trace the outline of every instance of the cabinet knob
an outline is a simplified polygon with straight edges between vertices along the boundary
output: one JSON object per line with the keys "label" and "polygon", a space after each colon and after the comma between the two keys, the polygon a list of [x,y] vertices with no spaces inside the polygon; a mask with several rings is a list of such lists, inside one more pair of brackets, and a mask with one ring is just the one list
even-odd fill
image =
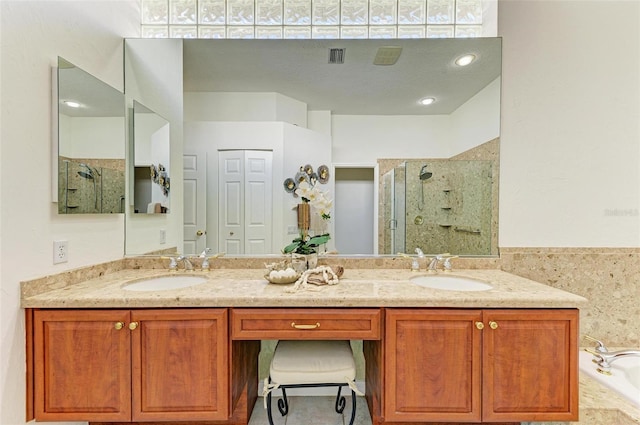
{"label": "cabinet knob", "polygon": [[490,328],[494,330],[498,328],[498,323],[494,321],[490,321],[489,324]]}
{"label": "cabinet knob", "polygon": [[114,324],[114,328],[117,330],[120,330],[124,328],[125,324],[124,322],[117,322]]}
{"label": "cabinet knob", "polygon": [[201,231],[203,230],[198,230],[196,233],[197,236],[202,236],[207,232]]}
{"label": "cabinet knob", "polygon": [[297,324],[294,322],[292,322],[291,325],[292,328],[299,329],[316,329],[320,327],[320,323],[318,322],[314,324]]}
{"label": "cabinet knob", "polygon": [[138,322],[131,322],[128,327],[129,327],[130,330],[135,330],[138,326]]}
{"label": "cabinet knob", "polygon": [[475,322],[475,324],[476,328],[480,330],[484,329],[484,324],[485,323],[477,321],[479,322]]}

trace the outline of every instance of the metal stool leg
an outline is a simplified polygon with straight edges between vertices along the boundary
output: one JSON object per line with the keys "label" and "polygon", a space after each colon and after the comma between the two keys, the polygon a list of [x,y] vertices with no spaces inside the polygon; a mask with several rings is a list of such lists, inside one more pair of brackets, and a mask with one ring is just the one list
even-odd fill
{"label": "metal stool leg", "polygon": [[282,393],[283,398],[278,400],[278,408],[282,416],[286,416],[288,413],[289,408],[288,403],[285,387],[281,387]]}
{"label": "metal stool leg", "polygon": [[[274,425],[272,415],[271,400],[272,402],[272,391],[267,392],[267,412],[269,425]],[[271,379],[269,376],[268,382],[271,383]]]}
{"label": "metal stool leg", "polygon": [[351,394],[352,400],[352,409],[351,416],[350,420],[349,425],[353,425],[354,423],[355,418],[356,414],[356,404],[357,398],[356,400],[356,395],[355,391],[352,390],[352,396]]}
{"label": "metal stool leg", "polygon": [[342,386],[339,386],[337,395],[335,403],[335,410],[338,414],[342,414],[346,404],[345,396],[341,396],[341,392]]}

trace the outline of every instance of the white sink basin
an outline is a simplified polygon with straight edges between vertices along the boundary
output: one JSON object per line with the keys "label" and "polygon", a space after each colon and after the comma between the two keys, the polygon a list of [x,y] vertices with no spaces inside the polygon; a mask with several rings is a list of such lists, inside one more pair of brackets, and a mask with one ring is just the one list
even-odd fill
{"label": "white sink basin", "polygon": [[443,275],[425,276],[423,275],[410,278],[411,282],[417,285],[433,289],[456,291],[485,291],[493,288],[490,284],[470,278],[458,276],[449,276]]}
{"label": "white sink basin", "polygon": [[122,289],[130,291],[160,291],[186,288],[206,282],[208,280],[206,277],[189,275],[175,275],[170,276],[161,276],[143,279],[124,285]]}

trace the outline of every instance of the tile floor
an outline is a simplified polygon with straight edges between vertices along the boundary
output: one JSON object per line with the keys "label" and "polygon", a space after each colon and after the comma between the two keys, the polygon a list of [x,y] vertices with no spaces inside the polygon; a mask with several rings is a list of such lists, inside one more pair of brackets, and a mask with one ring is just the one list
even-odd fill
{"label": "tile floor", "polygon": [[[272,401],[272,408],[274,425],[348,425],[351,414],[351,398],[346,396],[346,406],[342,415],[335,412],[335,397],[327,396],[289,396],[289,414],[283,418],[277,408],[277,402],[276,391]],[[357,397],[356,417],[353,425],[371,425],[371,421],[366,402],[365,397]],[[250,420],[249,425],[268,425],[267,412],[264,408],[263,398],[259,397]]]}

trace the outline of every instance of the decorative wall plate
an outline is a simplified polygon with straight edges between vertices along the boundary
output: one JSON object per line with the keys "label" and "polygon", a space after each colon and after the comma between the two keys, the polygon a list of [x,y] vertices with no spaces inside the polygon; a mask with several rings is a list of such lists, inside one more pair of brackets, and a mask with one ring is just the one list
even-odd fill
{"label": "decorative wall plate", "polygon": [[286,192],[290,193],[294,192],[297,187],[297,183],[291,178],[287,178],[284,182],[283,185]]}
{"label": "decorative wall plate", "polygon": [[317,175],[318,177],[318,181],[323,184],[326,184],[329,180],[330,176],[329,172],[329,168],[325,165],[322,165],[318,167]]}

